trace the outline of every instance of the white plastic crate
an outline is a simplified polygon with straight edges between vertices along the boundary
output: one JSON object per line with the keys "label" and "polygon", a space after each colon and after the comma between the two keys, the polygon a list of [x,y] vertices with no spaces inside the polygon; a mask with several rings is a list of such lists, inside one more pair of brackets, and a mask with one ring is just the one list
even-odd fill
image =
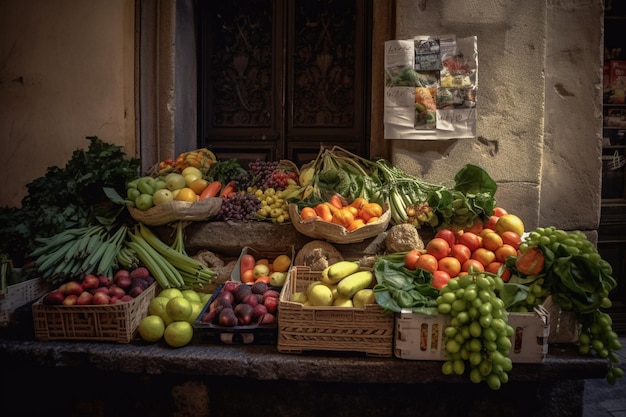
{"label": "white plastic crate", "polygon": [[[443,332],[450,322],[450,317],[446,315],[440,315],[430,316],[414,313],[408,309],[396,314],[394,342],[394,355],[400,359],[415,360],[431,360],[442,361],[446,359],[444,349]],[[550,326],[549,313],[539,305],[533,313],[508,313],[508,322],[516,330],[511,338],[512,347],[508,355],[514,363],[537,363],[542,361],[548,351],[548,337],[550,333]]]}

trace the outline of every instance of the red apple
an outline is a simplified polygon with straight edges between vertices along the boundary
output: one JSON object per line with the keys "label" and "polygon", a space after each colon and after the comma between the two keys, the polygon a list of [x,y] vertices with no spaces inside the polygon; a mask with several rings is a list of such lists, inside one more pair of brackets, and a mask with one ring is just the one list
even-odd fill
{"label": "red apple", "polygon": [[78,296],[74,294],[69,294],[71,295],[67,295],[63,300],[62,305],[67,305],[67,306],[71,305],[75,305],[78,298]]}
{"label": "red apple", "polygon": [[59,290],[55,290],[45,295],[42,301],[44,305],[61,305],[65,297],[64,293]]}
{"label": "red apple", "polygon": [[91,274],[87,274],[83,279],[82,284],[83,289],[86,290],[94,289],[99,287],[100,286],[100,282],[99,278],[95,275]]}
{"label": "red apple", "polygon": [[64,291],[65,295],[75,294],[76,295],[80,295],[84,290],[84,289],[81,284],[77,281],[72,280],[66,283],[64,287]]}
{"label": "red apple", "polygon": [[77,306],[78,305],[91,305],[92,303],[93,295],[88,291],[83,291],[78,297],[76,301]]}
{"label": "red apple", "polygon": [[127,294],[123,296],[119,299],[121,300],[119,301],[126,302],[133,300],[133,297],[130,295]]}

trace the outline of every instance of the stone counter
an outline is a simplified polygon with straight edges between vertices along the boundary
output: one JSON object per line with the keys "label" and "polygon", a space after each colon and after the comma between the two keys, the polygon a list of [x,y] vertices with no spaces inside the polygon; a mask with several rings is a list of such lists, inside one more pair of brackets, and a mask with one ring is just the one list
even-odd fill
{"label": "stone counter", "polygon": [[[46,412],[54,410],[67,415],[234,416],[262,413],[274,416],[392,416],[435,415],[470,416],[474,415],[523,416],[569,416],[582,414],[583,379],[604,378],[607,361],[578,356],[571,346],[551,346],[549,355],[539,364],[514,364],[509,380],[499,391],[492,391],[484,383],[472,384],[467,377],[446,376],[441,373],[441,362],[407,360],[332,353],[294,355],[279,353],[274,345],[231,345],[194,343],[176,350],[161,344],[132,343],[128,344],[67,342],[63,341],[43,342],[8,337],[0,340],[0,365],[3,372],[3,408],[12,411]],[[28,399],[35,391],[41,400],[34,402]]]}

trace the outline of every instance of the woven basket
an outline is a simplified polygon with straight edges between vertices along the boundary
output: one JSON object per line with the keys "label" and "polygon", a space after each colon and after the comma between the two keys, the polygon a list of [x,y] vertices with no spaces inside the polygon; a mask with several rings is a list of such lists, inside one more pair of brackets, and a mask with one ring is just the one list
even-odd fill
{"label": "woven basket", "polygon": [[385,203],[383,213],[377,221],[361,227],[353,231],[349,231],[341,225],[317,219],[302,220],[299,213],[297,205],[293,203],[289,205],[289,215],[295,229],[302,234],[311,238],[318,239],[322,239],[330,242],[342,244],[357,243],[376,236],[384,232],[387,228],[390,220],[391,214],[387,203]]}
{"label": "woven basket", "polygon": [[213,197],[195,202],[173,201],[156,206],[144,211],[138,209],[134,207],[128,206],[128,210],[134,219],[148,225],[155,226],[164,225],[172,222],[181,220],[192,221],[202,221],[210,219],[216,216],[219,212],[223,199],[218,197]]}
{"label": "woven basket", "polygon": [[34,333],[37,339],[42,341],[57,340],[69,340],[112,341],[122,343],[129,343],[135,337],[137,329],[142,319],[147,315],[150,302],[154,296],[157,284],[154,283],[131,301],[116,304],[106,305],[67,306],[61,305],[52,306],[44,305],[41,298],[33,306]]}
{"label": "woven basket", "polygon": [[2,297],[0,300],[0,326],[6,326],[13,320],[13,316],[17,308],[42,296],[48,291],[49,285],[43,278],[37,278],[36,279],[32,279],[16,284],[8,286]]}
{"label": "woven basket", "polygon": [[376,304],[367,305],[363,308],[331,307],[321,307],[305,306],[300,303],[290,301],[293,294],[299,291],[304,291],[309,284],[319,280],[321,271],[312,271],[307,267],[296,266],[291,268],[285,285],[281,291],[279,302],[279,323],[277,347],[279,352],[288,353],[301,353],[305,351],[343,351],[364,353],[368,356],[392,357],[394,330],[394,316],[385,314],[380,306]]}

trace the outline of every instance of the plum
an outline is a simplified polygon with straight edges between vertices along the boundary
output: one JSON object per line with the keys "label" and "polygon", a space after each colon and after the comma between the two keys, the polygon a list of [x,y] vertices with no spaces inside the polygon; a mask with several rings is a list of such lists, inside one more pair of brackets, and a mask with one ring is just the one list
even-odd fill
{"label": "plum", "polygon": [[252,322],[252,318],[253,308],[252,306],[246,303],[241,303],[234,307],[234,313],[238,320],[238,324],[243,325],[248,325]]}
{"label": "plum", "polygon": [[219,324],[226,327],[233,327],[237,325],[238,321],[233,309],[231,308],[224,308],[219,314]]}

